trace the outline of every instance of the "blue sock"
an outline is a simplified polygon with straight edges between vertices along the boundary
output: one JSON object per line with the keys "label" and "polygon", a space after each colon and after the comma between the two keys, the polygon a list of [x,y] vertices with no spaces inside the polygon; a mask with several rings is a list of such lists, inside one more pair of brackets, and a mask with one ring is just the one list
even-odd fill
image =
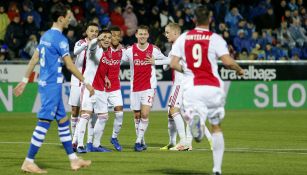
{"label": "blue sock", "polygon": [[62,123],[58,123],[58,132],[60,139],[60,140],[62,143],[64,147],[67,154],[68,155],[72,154],[73,152],[74,154],[72,146],[72,137],[71,139],[70,129],[69,127],[70,123],[68,119],[66,122]]}
{"label": "blue sock", "polygon": [[37,153],[39,149],[44,141],[46,134],[50,126],[50,123],[48,122],[44,122],[38,121],[37,125],[33,133],[31,140],[30,149],[29,147],[27,158],[31,160],[34,160]]}

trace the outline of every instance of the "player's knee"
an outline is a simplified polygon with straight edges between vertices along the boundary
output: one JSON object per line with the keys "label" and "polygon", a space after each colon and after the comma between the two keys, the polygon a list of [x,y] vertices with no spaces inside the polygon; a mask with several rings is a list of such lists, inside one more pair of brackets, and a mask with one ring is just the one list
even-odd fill
{"label": "player's knee", "polygon": [[108,117],[108,113],[100,113],[97,115],[97,119],[102,120],[108,120],[109,116]]}
{"label": "player's knee", "polygon": [[68,121],[68,117],[67,116],[63,118],[58,121],[59,124],[66,123],[64,122]]}
{"label": "player's knee", "polygon": [[88,120],[90,119],[91,114],[83,112],[83,114],[82,112],[80,118],[82,118]]}
{"label": "player's knee", "polygon": [[212,133],[215,133],[222,132],[222,128],[221,128],[220,124],[216,124],[218,125],[211,125],[212,127]]}
{"label": "player's knee", "polygon": [[79,113],[79,107],[75,106],[72,106],[72,110],[71,113],[72,117],[78,117]]}
{"label": "player's knee", "polygon": [[141,112],[139,111],[134,111],[134,118],[136,119],[140,119],[141,117]]}
{"label": "player's knee", "polygon": [[141,112],[141,118],[143,119],[147,119],[149,116],[149,112]]}
{"label": "player's knee", "polygon": [[116,106],[115,108],[114,106],[114,111],[123,111],[123,106]]}
{"label": "player's knee", "polygon": [[179,113],[180,113],[180,110],[178,108],[174,107],[170,107],[169,110],[169,117],[172,118]]}

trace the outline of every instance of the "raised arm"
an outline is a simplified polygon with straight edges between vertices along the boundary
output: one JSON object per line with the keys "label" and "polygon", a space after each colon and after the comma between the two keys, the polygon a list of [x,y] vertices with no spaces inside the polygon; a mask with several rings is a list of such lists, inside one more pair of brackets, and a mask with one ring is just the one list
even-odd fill
{"label": "raised arm", "polygon": [[74,55],[78,55],[84,50],[86,50],[88,45],[86,41],[82,40],[81,40],[77,42],[76,43],[74,47]]}

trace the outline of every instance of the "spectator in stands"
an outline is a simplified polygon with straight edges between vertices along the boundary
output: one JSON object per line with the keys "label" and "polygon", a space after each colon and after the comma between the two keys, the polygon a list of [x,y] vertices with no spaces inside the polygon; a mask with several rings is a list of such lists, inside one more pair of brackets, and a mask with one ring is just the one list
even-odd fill
{"label": "spectator in stands", "polygon": [[125,21],[125,25],[127,26],[127,33],[126,31],[127,36],[133,36],[135,34],[138,24],[137,18],[134,12],[133,11],[133,6],[130,4],[128,4],[125,8],[125,10],[123,14],[123,17]]}
{"label": "spectator in stands", "polygon": [[145,25],[149,26],[151,22],[149,22],[151,21],[147,19],[149,19],[149,15],[145,7],[142,7],[138,9],[136,14],[138,14],[137,17],[138,21],[138,25]]}
{"label": "spectator in stands", "polygon": [[122,15],[122,10],[121,6],[116,6],[114,9],[114,10],[111,14],[110,18],[112,25],[115,25],[119,27],[123,32],[124,33],[126,34],[127,30],[127,26],[125,24],[125,20]]}
{"label": "spectator in stands", "polygon": [[39,28],[35,25],[34,20],[34,18],[30,13],[27,17],[25,22],[23,26],[24,30],[25,37],[28,38],[29,38],[30,35],[36,35],[34,36],[39,37]]}
{"label": "spectator in stands", "polygon": [[284,15],[287,8],[287,4],[286,0],[281,0],[279,4],[280,5],[275,6],[275,9],[274,9],[276,17],[276,22],[278,26],[279,27],[280,27],[281,19],[282,21],[282,16]]}
{"label": "spectator in stands", "polygon": [[277,43],[276,47],[275,47],[277,55],[277,59],[280,60],[288,60],[288,49],[284,47],[279,43]]}
{"label": "spectator in stands", "polygon": [[168,12],[169,16],[173,16],[175,14],[174,5],[172,1],[170,0],[162,0],[158,5],[159,9],[164,9]]}
{"label": "spectator in stands", "polygon": [[249,49],[255,48],[256,44],[260,44],[259,33],[256,31],[255,30],[252,34],[252,36],[250,41],[251,45],[250,43],[251,48]]}
{"label": "spectator in stands", "polygon": [[11,21],[13,21],[15,16],[18,15],[20,15],[20,8],[19,10],[17,2],[13,1],[12,0],[9,4],[8,11],[7,13],[10,20]]}
{"label": "spectator in stands", "polygon": [[162,28],[166,26],[168,23],[173,22],[174,22],[174,20],[172,16],[171,16],[166,8],[165,8],[161,10],[160,17],[160,25]]}
{"label": "spectator in stands", "polygon": [[5,37],[5,42],[8,46],[9,56],[10,59],[16,59],[18,56],[19,51],[23,46],[25,39],[24,30],[21,24],[20,23],[20,18],[19,14],[16,14],[10,24],[8,25]]}
{"label": "spectator in stands", "polygon": [[190,29],[194,28],[195,27],[194,20],[193,22],[194,18],[193,12],[190,7],[186,7],[184,10],[185,15],[184,18],[184,28],[189,30]]}
{"label": "spectator in stands", "polygon": [[84,10],[82,6],[78,4],[76,4],[72,6],[72,12],[73,12],[76,19],[78,23],[81,23],[84,19]]}
{"label": "spectator in stands", "polygon": [[307,43],[306,29],[302,28],[300,24],[300,20],[298,19],[293,19],[293,21],[290,27],[289,26],[289,31],[291,36],[299,47],[303,47],[304,43]]}
{"label": "spectator in stands", "polygon": [[224,22],[220,22],[222,23],[219,23],[218,28],[216,32],[216,33],[221,34],[225,33],[224,32],[229,30],[227,26]]}
{"label": "spectator in stands", "polygon": [[226,0],[217,0],[214,5],[214,11],[216,22],[218,25],[221,22],[223,22],[225,17],[229,10],[229,5],[228,0],[226,3]]}
{"label": "spectator in stands", "polygon": [[263,30],[262,33],[261,37],[259,38],[259,42],[261,46],[261,48],[265,48],[266,44],[268,43],[272,43],[272,39],[273,40],[271,35],[269,31],[267,30]]}
{"label": "spectator in stands", "polygon": [[3,62],[3,61],[8,59],[8,46],[5,44],[1,42],[0,43],[0,63]]}
{"label": "spectator in stands", "polygon": [[286,21],[289,26],[292,22],[291,11],[288,9],[287,8],[283,17],[282,16],[282,21]]}
{"label": "spectator in stands", "polygon": [[243,20],[243,18],[239,12],[237,7],[235,6],[233,7],[232,7],[231,11],[227,13],[227,15],[225,17],[225,21],[226,23],[229,27],[230,31],[230,35],[231,37],[235,37],[238,31],[238,23],[242,18]]}
{"label": "spectator in stands", "polygon": [[276,22],[276,17],[275,15],[272,7],[270,7],[265,14],[260,16],[257,21],[256,25],[257,25],[259,31],[261,31],[263,29],[272,29],[272,30],[276,28],[277,27]]}
{"label": "spectator in stands", "polygon": [[243,48],[241,52],[238,57],[239,60],[249,60],[249,57],[248,52],[246,48]]}
{"label": "spectator in stands", "polygon": [[10,21],[7,14],[6,15],[4,5],[0,4],[0,41],[3,41],[4,39],[5,34],[7,26],[9,25]]}
{"label": "spectator in stands", "polygon": [[151,20],[151,24],[149,25],[152,25],[156,23],[158,21],[160,25],[160,17],[159,10],[157,6],[154,6],[151,10],[150,14],[149,15],[149,16]]}
{"label": "spectator in stands", "polygon": [[26,21],[28,16],[33,16],[34,22],[37,28],[40,28],[41,18],[40,14],[35,10],[34,11],[34,7],[33,4],[31,0],[25,0],[22,5],[23,9],[23,11],[21,15],[22,21]]}
{"label": "spectator in stands", "polygon": [[292,48],[295,46],[295,42],[291,36],[290,33],[289,29],[288,31],[288,26],[286,21],[284,21],[281,23],[281,27],[277,30],[276,34],[278,42],[283,46],[287,47]]}
{"label": "spectator in stands", "polygon": [[39,29],[44,31],[45,29],[45,31],[49,29],[52,24],[52,22],[49,16],[49,13],[48,8],[49,8],[46,3],[42,2],[36,4],[37,6],[37,11],[41,17],[42,21]]}
{"label": "spectator in stands", "polygon": [[[119,0],[110,0],[109,3],[109,12],[112,13],[110,12],[114,11],[115,7],[119,5],[120,5]],[[128,2],[127,0],[127,4],[129,2],[131,4],[129,0]]]}
{"label": "spectator in stands", "polygon": [[238,35],[234,38],[233,43],[234,46],[237,52],[241,52],[244,47],[249,53],[251,50],[251,44],[250,39],[245,36],[245,34],[244,29],[243,31],[242,29],[238,31]]}
{"label": "spectator in stands", "polygon": [[296,4],[296,0],[290,0],[289,4],[288,2],[288,7],[291,11],[298,10],[298,5]]}
{"label": "spectator in stands", "polygon": [[268,60],[275,60],[279,59],[277,57],[277,53],[274,47],[275,46],[273,46],[269,43],[267,43],[265,49],[265,59]]}
{"label": "spectator in stands", "polygon": [[260,44],[256,44],[254,48],[252,49],[251,54],[252,55],[251,59],[260,60],[264,60],[265,58],[265,51],[262,49]]}
{"label": "spectator in stands", "polygon": [[34,34],[30,35],[25,47],[23,49],[20,54],[20,57],[26,59],[30,59],[34,53],[38,44],[38,43],[36,35],[32,35]]}

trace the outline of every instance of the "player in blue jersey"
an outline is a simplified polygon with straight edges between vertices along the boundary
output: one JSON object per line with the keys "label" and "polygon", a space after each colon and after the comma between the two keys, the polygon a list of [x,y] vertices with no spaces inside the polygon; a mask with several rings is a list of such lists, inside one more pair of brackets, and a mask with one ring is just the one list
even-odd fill
{"label": "player in blue jersey", "polygon": [[83,167],[89,166],[92,162],[89,160],[83,160],[74,153],[72,147],[71,136],[69,128],[69,121],[66,115],[62,98],[62,83],[63,81],[62,66],[64,62],[67,68],[67,69],[71,71],[73,75],[86,85],[87,89],[90,91],[90,95],[94,95],[94,90],[92,86],[85,82],[84,78],[72,62],[69,52],[69,47],[67,39],[62,33],[63,29],[68,27],[72,14],[68,7],[60,3],[52,7],[51,11],[51,15],[53,22],[52,28],[45,32],[41,38],[39,44],[28,65],[27,71],[23,79],[14,90],[14,94],[18,96],[22,94],[26,86],[28,79],[36,64],[39,62],[40,66],[40,74],[38,83],[38,87],[42,104],[40,110],[37,115],[38,121],[32,136],[30,146],[27,157],[25,159],[21,168],[23,172],[38,173],[47,173],[47,171],[40,168],[34,163],[35,156],[42,144],[52,121],[56,120],[58,124],[58,133],[61,141],[70,160],[72,170],[77,170]]}

